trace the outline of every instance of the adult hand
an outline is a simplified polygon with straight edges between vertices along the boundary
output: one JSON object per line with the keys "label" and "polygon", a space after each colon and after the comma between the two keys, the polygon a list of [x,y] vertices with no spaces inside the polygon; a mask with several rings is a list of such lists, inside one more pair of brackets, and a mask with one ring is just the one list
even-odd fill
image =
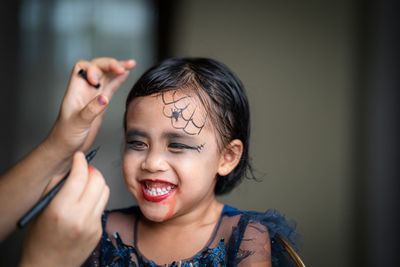
{"label": "adult hand", "polygon": [[103,177],[99,171],[91,166],[87,166],[85,155],[81,152],[74,153],[72,167],[70,175],[62,188],[50,203],[36,219],[31,222],[24,242],[20,266],[80,266],[88,257],[99,241],[102,233],[101,216],[109,197],[109,189],[105,182]]}
{"label": "adult hand", "polygon": [[[92,144],[100,126],[103,115],[110,100],[115,92],[126,79],[130,71],[136,64],[134,60],[120,61],[110,58],[100,58],[89,61],[80,61],[74,66],[68,86],[55,124],[46,139],[35,149],[0,177],[0,203],[8,203],[0,206],[0,213],[8,216],[0,216],[0,242],[15,229],[16,222],[28,211],[32,204],[36,202],[52,177],[63,174],[70,163],[73,153],[79,150],[84,151]],[[87,80],[77,73],[81,70],[87,71]],[[99,82],[101,86],[97,89],[92,85],[97,85]]]}
{"label": "adult hand", "polygon": [[[58,117],[54,126],[49,135],[44,142],[44,146],[57,151],[56,155],[61,155],[67,158],[71,156],[77,150],[85,151],[93,142],[97,134],[99,128],[106,108],[113,95],[129,75],[130,69],[134,68],[136,64],[134,60],[118,61],[112,58],[97,58],[90,61],[81,61],[77,62],[73,69],[68,87],[65,94]],[[77,73],[81,70],[87,71],[87,80]],[[94,87],[100,83],[98,90]]]}

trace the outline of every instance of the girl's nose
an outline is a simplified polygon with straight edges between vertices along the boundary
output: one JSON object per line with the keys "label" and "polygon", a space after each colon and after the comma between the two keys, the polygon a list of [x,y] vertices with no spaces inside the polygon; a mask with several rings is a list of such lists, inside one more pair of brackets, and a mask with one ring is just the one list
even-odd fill
{"label": "girl's nose", "polygon": [[145,170],[151,172],[159,172],[166,171],[168,168],[168,164],[165,160],[163,154],[157,151],[152,151],[150,150],[146,157],[143,161],[141,165],[142,170]]}

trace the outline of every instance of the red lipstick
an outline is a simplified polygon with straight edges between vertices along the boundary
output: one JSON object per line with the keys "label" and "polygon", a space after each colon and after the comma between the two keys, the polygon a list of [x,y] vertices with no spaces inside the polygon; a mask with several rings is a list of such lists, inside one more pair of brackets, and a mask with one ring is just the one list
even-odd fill
{"label": "red lipstick", "polygon": [[141,181],[143,196],[147,201],[154,202],[160,202],[166,199],[172,194],[176,191],[176,186],[168,182],[167,182],[160,180],[143,180],[145,181]]}

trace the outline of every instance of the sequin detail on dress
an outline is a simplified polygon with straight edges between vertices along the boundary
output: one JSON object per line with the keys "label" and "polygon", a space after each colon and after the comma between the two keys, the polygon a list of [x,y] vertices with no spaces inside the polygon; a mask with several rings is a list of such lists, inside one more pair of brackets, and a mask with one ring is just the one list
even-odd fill
{"label": "sequin detail on dress", "polygon": [[[124,244],[121,239],[118,233],[115,233],[115,236],[117,244],[117,248],[113,245],[110,239],[106,239],[104,244],[102,244],[102,266],[119,267],[124,267],[128,266],[137,267],[157,267],[162,265],[157,265],[152,261],[146,262],[137,251],[134,247]],[[195,267],[199,266],[226,267],[224,260],[226,252],[226,247],[223,238],[215,248],[207,248],[206,250],[199,253],[189,261],[185,262],[174,262],[165,266],[174,267]],[[137,265],[132,259],[132,254],[134,254],[138,261]]]}
{"label": "sequin detail on dress", "polygon": [[[193,266],[236,266],[239,264],[246,266],[251,265],[252,262],[271,262],[273,266],[297,266],[284,247],[280,238],[283,238],[297,251],[300,240],[300,236],[295,232],[295,223],[289,220],[278,212],[274,210],[269,210],[264,213],[258,212],[244,211],[225,205],[220,218],[208,243],[198,254],[181,262],[173,262],[167,266],[177,267],[182,266],[188,267]],[[133,267],[162,266],[149,259],[142,255],[136,246],[136,241],[129,241],[128,245],[123,240],[128,239],[131,235],[126,229],[135,229],[134,234],[134,240],[136,240],[136,232],[135,221],[141,214],[139,207],[131,207],[131,208],[105,212],[102,217],[103,231],[103,235],[98,248],[98,253],[92,253],[93,257],[89,258],[86,266]],[[120,236],[121,232],[121,228],[111,228],[119,231],[120,234],[114,234],[115,242],[111,241],[106,230],[107,217],[113,215],[118,215],[119,221],[124,220],[126,226],[124,234]],[[265,249],[268,243],[269,249]]]}

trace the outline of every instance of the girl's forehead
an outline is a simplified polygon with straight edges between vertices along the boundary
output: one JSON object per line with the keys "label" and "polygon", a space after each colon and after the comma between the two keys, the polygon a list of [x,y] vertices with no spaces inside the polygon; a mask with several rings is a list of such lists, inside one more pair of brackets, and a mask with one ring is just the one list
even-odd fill
{"label": "girl's forehead", "polygon": [[189,135],[199,135],[203,129],[208,127],[209,122],[207,122],[208,114],[203,104],[198,95],[193,92],[191,92],[180,90],[172,90],[157,94],[136,98],[129,104],[127,114],[127,122],[132,119],[137,119],[137,116],[145,116],[146,114],[151,114],[159,119],[165,119],[169,121],[171,126],[175,129],[180,130]]}

